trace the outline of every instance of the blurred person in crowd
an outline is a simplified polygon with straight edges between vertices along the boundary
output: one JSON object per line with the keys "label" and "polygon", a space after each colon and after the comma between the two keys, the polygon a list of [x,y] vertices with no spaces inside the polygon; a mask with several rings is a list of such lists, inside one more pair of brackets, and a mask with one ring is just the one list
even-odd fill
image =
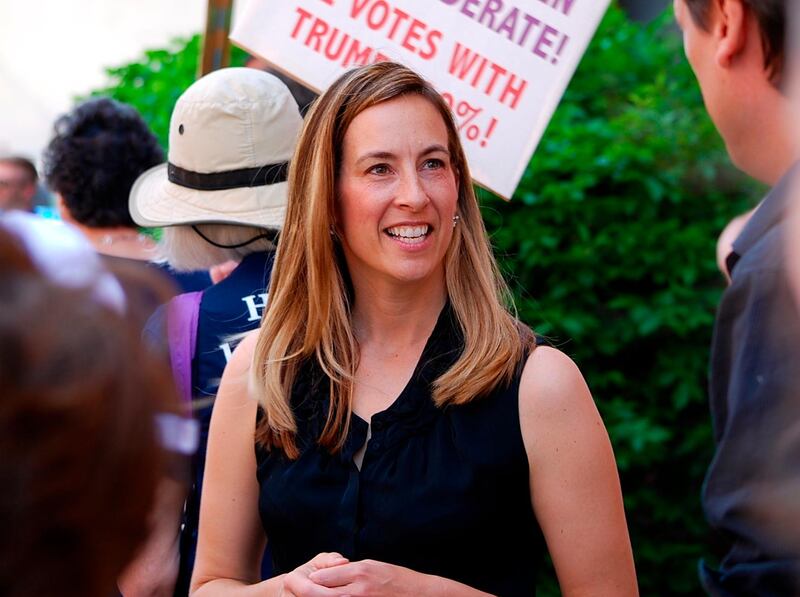
{"label": "blurred person in crowd", "polygon": [[[125,316],[130,305],[121,301],[121,290],[113,287],[92,250],[78,234],[32,216],[30,221],[3,217],[0,221],[0,387],[4,388],[0,409],[0,522],[4,530],[0,544],[0,594],[10,597],[48,597],[52,595],[106,597],[114,593],[115,581],[147,536],[150,512],[163,477],[172,476],[177,484],[186,482],[179,462],[163,448],[176,435],[169,428],[181,427],[178,406],[167,368],[140,343],[139,331]],[[64,256],[63,268],[52,265]],[[82,252],[84,268],[77,267]],[[64,242],[63,251],[54,237]],[[53,232],[44,239],[41,232]]]}
{"label": "blurred person in crowd", "polygon": [[102,260],[85,237],[77,229],[59,220],[42,219],[28,213],[19,211],[0,213],[0,224],[4,229],[13,233],[23,245],[27,254],[41,272],[57,284],[73,288],[78,287],[86,287],[91,289],[95,297],[120,312],[126,309],[126,301],[123,289],[118,279],[109,272]]}
{"label": "blurred person in crowd", "polygon": [[198,290],[211,284],[207,271],[176,275],[161,262],[154,239],[139,231],[128,210],[128,198],[133,183],[141,173],[162,162],[164,156],[156,138],[134,108],[108,98],[97,98],[83,102],[57,120],[54,126],[54,135],[45,151],[44,168],[47,184],[56,195],[56,200],[62,219],[76,226],[89,240],[98,252],[108,260],[131,267],[134,263],[164,269],[183,290]]}
{"label": "blurred person in crowd", "polygon": [[[195,467],[194,482],[184,510],[180,540],[180,563],[176,594],[187,595],[195,556],[207,434],[219,382],[234,345],[234,336],[258,327],[266,301],[277,236],[283,224],[286,208],[288,165],[302,122],[298,107],[287,86],[271,74],[250,68],[230,68],[216,71],[198,80],[179,97],[171,118],[168,163],[149,170],[136,181],[130,196],[130,210],[139,225],[164,227],[160,245],[170,264],[177,270],[203,269],[219,263],[238,264],[223,280],[202,292],[177,297],[151,321],[151,337],[166,334],[176,381],[191,402],[202,431]],[[271,567],[266,559],[261,574],[268,577]],[[178,532],[178,517],[172,523],[172,533]]]}
{"label": "blurred person in crowd", "polygon": [[[790,95],[792,102],[792,125],[795,137],[800,140],[800,3],[794,3],[790,12],[790,25],[792,33],[789,37],[790,56],[789,63],[790,68],[789,83]],[[792,196],[792,231],[787,238],[792,277],[796,295],[800,304],[800,179],[796,179]]]}
{"label": "blurred person in crowd", "polygon": [[646,22],[655,18],[664,11],[669,4],[669,0],[619,0],[619,5],[626,11],[630,18],[642,22]]}
{"label": "blurred person in crowd", "polygon": [[[537,344],[532,332],[508,312],[503,302],[508,295],[494,262],[461,143],[449,108],[430,84],[399,63],[381,62],[345,73],[312,105],[290,166],[288,207],[262,327],[240,344],[223,376],[210,431],[193,595],[486,595],[533,595],[547,542],[564,595],[637,595],[635,573],[613,453],[604,427],[579,370],[562,352]],[[276,576],[259,584],[258,566],[266,541],[271,546]]]}
{"label": "blurred person in crowd", "polygon": [[[769,474],[773,443],[783,438],[786,428],[800,419],[797,396],[800,385],[800,318],[790,290],[784,248],[790,180],[800,158],[800,144],[791,124],[786,79],[787,0],[674,0],[675,15],[683,32],[685,53],[697,77],[707,109],[723,139],[733,162],[744,172],[773,187],[745,223],[724,260],[731,281],[722,298],[717,315],[711,356],[710,393],[716,451],[708,470],[703,490],[703,505],[708,522],[717,535],[723,557],[717,569],[702,561],[699,575],[705,590],[712,595],[795,595],[800,590],[798,553],[789,548],[765,521],[756,496],[763,487],[786,482],[786,475],[800,476],[800,442],[792,445],[793,467],[779,476]],[[785,528],[797,529],[797,519],[782,521]]]}
{"label": "blurred person in crowd", "polygon": [[15,210],[32,211],[34,206],[34,198],[37,193],[38,174],[36,168],[32,162],[26,158],[15,156],[0,156],[0,211],[7,210]]}
{"label": "blurred person in crowd", "polygon": [[[166,302],[174,289],[164,277],[144,268],[127,268],[124,263],[103,261],[86,238],[69,224],[59,221],[44,219],[19,211],[0,214],[0,227],[16,235],[38,271],[60,287],[75,289],[85,289],[92,301],[109,308],[123,316],[129,329],[135,337],[142,328],[145,316],[151,314],[158,304]],[[162,477],[158,487],[155,506],[150,515],[153,528],[158,530],[166,508],[186,495],[188,475],[188,462],[181,462],[192,455],[196,446],[196,424],[190,418],[182,419],[167,415],[159,416],[161,439],[179,458],[169,458],[170,469]],[[144,575],[139,573],[150,561],[140,554],[126,569],[119,582],[126,596],[159,594],[153,588],[163,586],[163,580],[151,569]],[[155,357],[164,362],[163,356],[157,353]],[[172,380],[166,379],[168,386]]]}

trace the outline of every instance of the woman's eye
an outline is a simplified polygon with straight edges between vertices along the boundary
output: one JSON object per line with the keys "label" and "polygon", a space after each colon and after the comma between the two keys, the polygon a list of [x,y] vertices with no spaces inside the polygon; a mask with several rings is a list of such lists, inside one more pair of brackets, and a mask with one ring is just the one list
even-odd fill
{"label": "woman's eye", "polygon": [[390,172],[388,165],[384,164],[377,164],[370,167],[368,171],[369,173],[379,175],[384,175]]}
{"label": "woman's eye", "polygon": [[444,162],[440,159],[433,158],[425,160],[423,164],[423,168],[428,169],[438,169],[444,167]]}

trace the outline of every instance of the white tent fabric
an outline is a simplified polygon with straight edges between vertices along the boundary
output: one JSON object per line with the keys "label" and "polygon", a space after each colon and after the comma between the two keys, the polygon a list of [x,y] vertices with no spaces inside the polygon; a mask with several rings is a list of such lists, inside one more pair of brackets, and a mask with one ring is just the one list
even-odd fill
{"label": "white tent fabric", "polygon": [[207,0],[0,0],[0,152],[22,154],[39,163],[42,150],[50,138],[54,118],[71,108],[74,98],[106,83],[104,68],[121,64],[139,57],[144,49],[166,46],[174,37],[187,37],[204,29]]}

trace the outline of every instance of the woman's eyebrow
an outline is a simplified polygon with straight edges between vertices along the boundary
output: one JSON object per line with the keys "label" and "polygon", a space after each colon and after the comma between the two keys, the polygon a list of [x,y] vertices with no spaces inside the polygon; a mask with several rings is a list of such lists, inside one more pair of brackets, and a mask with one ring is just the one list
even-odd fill
{"label": "woman's eyebrow", "polygon": [[421,152],[420,155],[426,155],[431,153],[440,152],[447,154],[449,157],[449,150],[445,147],[439,144],[433,144]]}
{"label": "woman's eyebrow", "polygon": [[[358,165],[365,161],[373,159],[386,160],[390,160],[396,158],[396,156],[393,152],[379,150],[368,152],[359,157],[354,164]],[[441,152],[449,156],[449,152],[447,148],[440,144],[434,144],[427,147],[419,153],[420,156],[424,156],[433,153]]]}
{"label": "woman's eyebrow", "polygon": [[385,151],[372,151],[363,155],[357,159],[355,163],[357,165],[366,160],[375,159],[387,160],[397,157],[393,153]]}

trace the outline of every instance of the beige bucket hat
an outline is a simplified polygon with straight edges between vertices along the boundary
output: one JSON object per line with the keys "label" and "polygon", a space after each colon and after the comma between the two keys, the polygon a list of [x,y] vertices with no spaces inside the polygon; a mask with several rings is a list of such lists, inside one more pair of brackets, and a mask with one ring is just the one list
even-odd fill
{"label": "beige bucket hat", "polygon": [[211,73],[198,80],[179,97],[170,120],[168,163],[151,168],[139,177],[132,188],[129,199],[129,208],[134,221],[139,225],[156,227],[205,223],[225,223],[281,229],[285,217],[287,198],[286,173],[302,124],[298,107],[286,85],[273,75],[252,68],[226,68]]}

